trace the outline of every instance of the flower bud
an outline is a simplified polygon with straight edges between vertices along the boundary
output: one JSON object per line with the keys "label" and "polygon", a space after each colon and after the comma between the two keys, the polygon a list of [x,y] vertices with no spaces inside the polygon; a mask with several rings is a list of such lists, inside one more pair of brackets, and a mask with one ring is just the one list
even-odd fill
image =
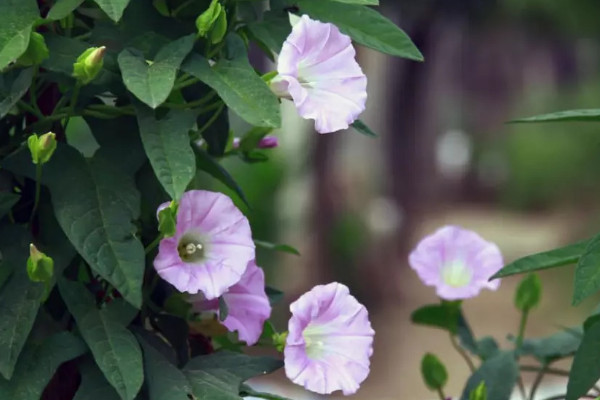
{"label": "flower bud", "polygon": [[226,12],[224,8],[222,8],[218,16],[210,33],[210,39],[212,44],[215,44],[221,42],[227,32],[227,19]]}
{"label": "flower bud", "polygon": [[53,259],[37,249],[34,244],[30,244],[30,255],[27,261],[27,272],[31,281],[36,282],[48,282],[52,279],[54,271],[54,263]]}
{"label": "flower bud", "polygon": [[175,201],[171,201],[171,203],[166,204],[159,207],[157,218],[158,218],[159,224],[158,231],[162,233],[164,237],[171,237],[175,235],[176,229],[176,219],[178,206]]}
{"label": "flower bud", "polygon": [[205,37],[211,29],[217,20],[220,16],[222,11],[222,7],[218,0],[212,0],[207,10],[198,16],[195,22],[199,37]]}
{"label": "flower bud", "polygon": [[[278,138],[273,135],[266,135],[257,142],[255,147],[259,149],[267,149],[274,148],[278,147]],[[232,147],[235,149],[239,149],[242,142],[242,139],[238,137],[234,137],[232,143]]]}
{"label": "flower bud", "polygon": [[519,283],[515,296],[514,302],[517,309],[523,312],[525,312],[537,306],[540,302],[542,290],[541,282],[537,274],[532,273],[526,277]]}
{"label": "flower bud", "polygon": [[49,132],[39,137],[33,133],[28,139],[28,147],[32,156],[32,160],[34,164],[44,164],[48,162],[56,149],[57,145],[56,136],[53,132]]}
{"label": "flower bud", "polygon": [[272,339],[274,345],[278,352],[283,352],[286,342],[288,336],[288,332],[285,332],[281,333],[277,333],[273,334]]}
{"label": "flower bud", "polygon": [[483,382],[482,380],[477,387],[470,392],[469,396],[469,400],[487,400],[487,391],[484,380]]}
{"label": "flower bud", "polygon": [[77,59],[73,66],[73,76],[83,85],[87,84],[97,77],[103,66],[103,58],[107,47],[102,46],[100,47],[91,47],[84,51]]}
{"label": "flower bud", "polygon": [[43,36],[36,32],[32,32],[30,38],[28,46],[26,50],[16,61],[17,65],[22,66],[29,66],[41,64],[41,62],[49,57],[49,51],[47,47]]}

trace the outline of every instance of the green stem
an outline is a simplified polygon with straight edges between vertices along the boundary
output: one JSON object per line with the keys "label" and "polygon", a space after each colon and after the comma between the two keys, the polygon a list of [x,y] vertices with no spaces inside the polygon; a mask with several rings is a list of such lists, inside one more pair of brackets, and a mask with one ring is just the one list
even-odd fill
{"label": "green stem", "polygon": [[163,238],[163,236],[164,235],[160,234],[145,248],[145,254],[147,254],[151,252],[154,248],[158,246],[158,245]]}
{"label": "green stem", "polygon": [[536,377],[532,385],[532,387],[529,396],[529,400],[535,400],[535,395],[539,386],[541,383],[545,374],[547,366],[543,365],[536,376]]}
{"label": "green stem", "polygon": [[517,352],[521,348],[523,341],[527,322],[529,310],[525,309],[522,314],[519,327],[519,332],[516,341],[515,345]]}
{"label": "green stem", "polygon": [[249,388],[244,388],[242,392],[243,396],[246,397],[254,397],[263,399],[268,400],[288,400],[284,398],[279,396],[268,393],[261,392],[257,392]]}
{"label": "green stem", "polygon": [[37,165],[36,163],[36,178],[35,195],[33,208],[31,213],[29,222],[31,224],[37,211],[38,206],[39,204],[41,188],[42,167],[42,163],[38,163]]}
{"label": "green stem", "polygon": [[460,346],[453,334],[450,334],[450,338],[452,345],[457,352],[461,355],[467,364],[471,372],[475,372],[476,369],[472,361],[469,356]]}
{"label": "green stem", "polygon": [[23,108],[24,109],[34,115],[39,119],[43,119],[45,117],[33,107],[27,103],[22,100],[19,100],[17,103],[19,107]]}
{"label": "green stem", "polygon": [[[202,106],[210,101],[216,94],[216,92],[212,91],[200,99],[185,103],[164,103],[163,106],[169,108],[174,108],[189,109]],[[217,104],[221,104],[220,100],[219,102],[213,104],[209,107],[213,107]],[[204,112],[207,109],[203,109]]]}
{"label": "green stem", "polygon": [[75,108],[79,95],[81,87],[81,82],[77,81],[74,87],[72,95],[70,101],[69,111],[69,115],[71,116],[75,115]]}
{"label": "green stem", "polygon": [[543,370],[545,374],[555,375],[560,376],[569,376],[569,372],[567,371],[553,368],[549,368],[533,366],[520,366],[520,370],[526,372],[539,372]]}
{"label": "green stem", "polygon": [[181,89],[188,86],[192,85],[200,81],[196,78],[192,77],[189,78],[188,78],[176,83],[173,88],[175,90]]}
{"label": "green stem", "polygon": [[132,106],[128,106],[118,107],[100,104],[93,104],[88,106],[88,109],[94,111],[105,112],[106,114],[119,115],[125,114],[126,115],[135,115],[135,111]]}
{"label": "green stem", "polygon": [[517,381],[520,393],[521,396],[523,400],[527,400],[527,397],[525,388],[522,376],[520,374],[518,377],[518,381]]}
{"label": "green stem", "polygon": [[39,67],[36,67],[34,73],[34,77],[32,81],[32,83],[30,87],[30,98],[33,108],[36,110],[37,114],[43,116],[43,114],[40,109],[37,103],[38,102],[37,97],[37,90],[36,85],[39,69]]}
{"label": "green stem", "polygon": [[442,389],[443,388],[438,388],[437,391],[438,395],[440,399],[441,400],[446,400],[446,398]]}

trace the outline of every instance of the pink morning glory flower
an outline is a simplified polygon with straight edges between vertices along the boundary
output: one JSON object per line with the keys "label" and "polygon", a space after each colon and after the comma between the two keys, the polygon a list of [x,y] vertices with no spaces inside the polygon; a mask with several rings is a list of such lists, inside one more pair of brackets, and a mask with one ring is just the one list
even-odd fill
{"label": "pink morning glory flower", "polygon": [[226,195],[220,193],[200,190],[193,190],[185,193],[181,198],[178,209],[175,236],[161,240],[158,254],[154,261],[154,267],[159,275],[181,292],[195,294],[201,291],[208,300],[217,298],[239,281],[246,270],[248,263],[255,258],[255,249],[248,220]]}
{"label": "pink morning glory flower", "polygon": [[353,297],[345,285],[338,283],[331,283],[327,285],[318,285],[290,305],[292,315],[288,325],[288,333],[284,353],[285,371],[288,378],[295,383],[303,386],[307,389],[320,394],[329,394],[340,389],[344,395],[354,394],[369,374],[374,332],[369,321],[367,309]]}
{"label": "pink morning glory flower", "polygon": [[[248,266],[240,281],[234,285],[225,293],[222,296],[228,308],[228,315],[222,323],[229,331],[237,331],[239,339],[246,342],[249,345],[254,345],[259,339],[262,333],[264,322],[270,317],[271,311],[269,300],[265,292],[265,279],[263,270],[257,266],[255,262],[251,261]],[[191,297],[189,300],[193,305],[193,309],[198,312],[211,311],[219,315],[219,300],[215,299],[211,300],[206,300],[202,294],[198,294]]]}
{"label": "pink morning glory flower", "polygon": [[349,127],[365,109],[367,79],[355,59],[356,53],[349,36],[342,34],[335,25],[312,20],[304,14],[294,26],[291,33],[284,43],[278,58],[277,75],[271,82],[272,89],[278,96],[292,99],[301,117],[315,120],[315,129],[320,133],[335,132]]}
{"label": "pink morning glory flower", "polygon": [[[278,147],[279,142],[277,137],[273,135],[267,135],[260,139],[256,146],[259,149],[268,149]],[[236,136],[233,140],[232,145],[235,149],[239,148],[241,142],[241,138],[237,137]]]}
{"label": "pink morning glory flower", "polygon": [[477,233],[454,226],[444,226],[431,235],[424,238],[409,255],[409,262],[425,285],[436,287],[437,295],[445,300],[455,300],[476,297],[482,288],[497,290],[501,281],[495,280],[488,283],[488,279],[503,267],[503,259],[500,251],[496,245],[481,238]]}

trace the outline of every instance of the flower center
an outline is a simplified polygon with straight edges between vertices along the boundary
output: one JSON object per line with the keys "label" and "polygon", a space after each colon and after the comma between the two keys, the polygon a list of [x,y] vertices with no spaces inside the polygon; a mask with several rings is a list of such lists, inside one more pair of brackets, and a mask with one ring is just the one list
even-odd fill
{"label": "flower center", "polygon": [[178,245],[178,252],[181,259],[185,262],[191,263],[195,263],[200,261],[204,258],[205,252],[205,247],[200,238],[194,235],[186,234],[181,239]]}
{"label": "flower center", "polygon": [[307,356],[312,359],[316,359],[322,357],[324,354],[326,349],[325,348],[326,344],[324,339],[326,337],[322,328],[315,326],[310,325],[305,328],[303,332],[303,336],[305,343],[305,347]]}
{"label": "flower center", "polygon": [[445,264],[442,268],[442,278],[445,283],[449,286],[454,287],[463,287],[467,285],[471,282],[472,276],[472,272],[463,261],[459,260],[455,260]]}

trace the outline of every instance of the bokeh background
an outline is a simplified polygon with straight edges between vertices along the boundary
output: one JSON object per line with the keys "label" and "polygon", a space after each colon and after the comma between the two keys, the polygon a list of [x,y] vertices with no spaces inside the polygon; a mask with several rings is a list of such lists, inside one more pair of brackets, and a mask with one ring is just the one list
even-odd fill
{"label": "bokeh background", "polygon": [[[371,374],[355,398],[368,400],[417,400],[437,398],[422,383],[418,366],[424,352],[435,352],[450,369],[449,395],[459,396],[468,375],[467,367],[451,346],[445,332],[410,325],[410,311],[435,300],[434,289],[422,286],[406,261],[408,253],[422,236],[445,224],[455,224],[475,230],[501,247],[506,261],[590,236],[600,225],[600,126],[596,124],[558,124],[516,125],[506,124],[510,119],[566,109],[591,108],[600,106],[600,2],[593,0],[382,0],[382,12],[406,30],[425,56],[425,64],[392,58],[358,46],[358,59],[369,79],[369,106],[362,119],[380,135],[373,139],[351,131],[319,136],[308,122],[300,120],[291,103],[286,103],[279,148],[266,151],[271,161],[247,166],[233,159],[224,163],[245,191],[253,208],[248,211],[256,238],[296,246],[302,256],[260,251],[259,262],[266,269],[269,283],[285,291],[284,304],[275,309],[275,326],[284,331],[288,315],[287,304],[316,284],[337,281],[345,283],[368,308],[377,334]],[[540,336],[581,322],[597,301],[592,300],[576,308],[570,306],[573,269],[569,267],[543,273],[544,294],[542,306],[531,314],[527,335]],[[502,346],[511,346],[505,336],[516,333],[519,315],[512,305],[517,278],[505,279],[498,292],[487,292],[465,304],[465,312],[477,336],[494,335]],[[278,378],[258,381],[259,386],[277,386],[274,390],[293,399],[319,399]],[[564,381],[549,379],[540,396],[564,391]],[[258,56],[252,61],[266,70],[273,68]],[[232,131],[241,136],[244,126],[233,124]]]}

